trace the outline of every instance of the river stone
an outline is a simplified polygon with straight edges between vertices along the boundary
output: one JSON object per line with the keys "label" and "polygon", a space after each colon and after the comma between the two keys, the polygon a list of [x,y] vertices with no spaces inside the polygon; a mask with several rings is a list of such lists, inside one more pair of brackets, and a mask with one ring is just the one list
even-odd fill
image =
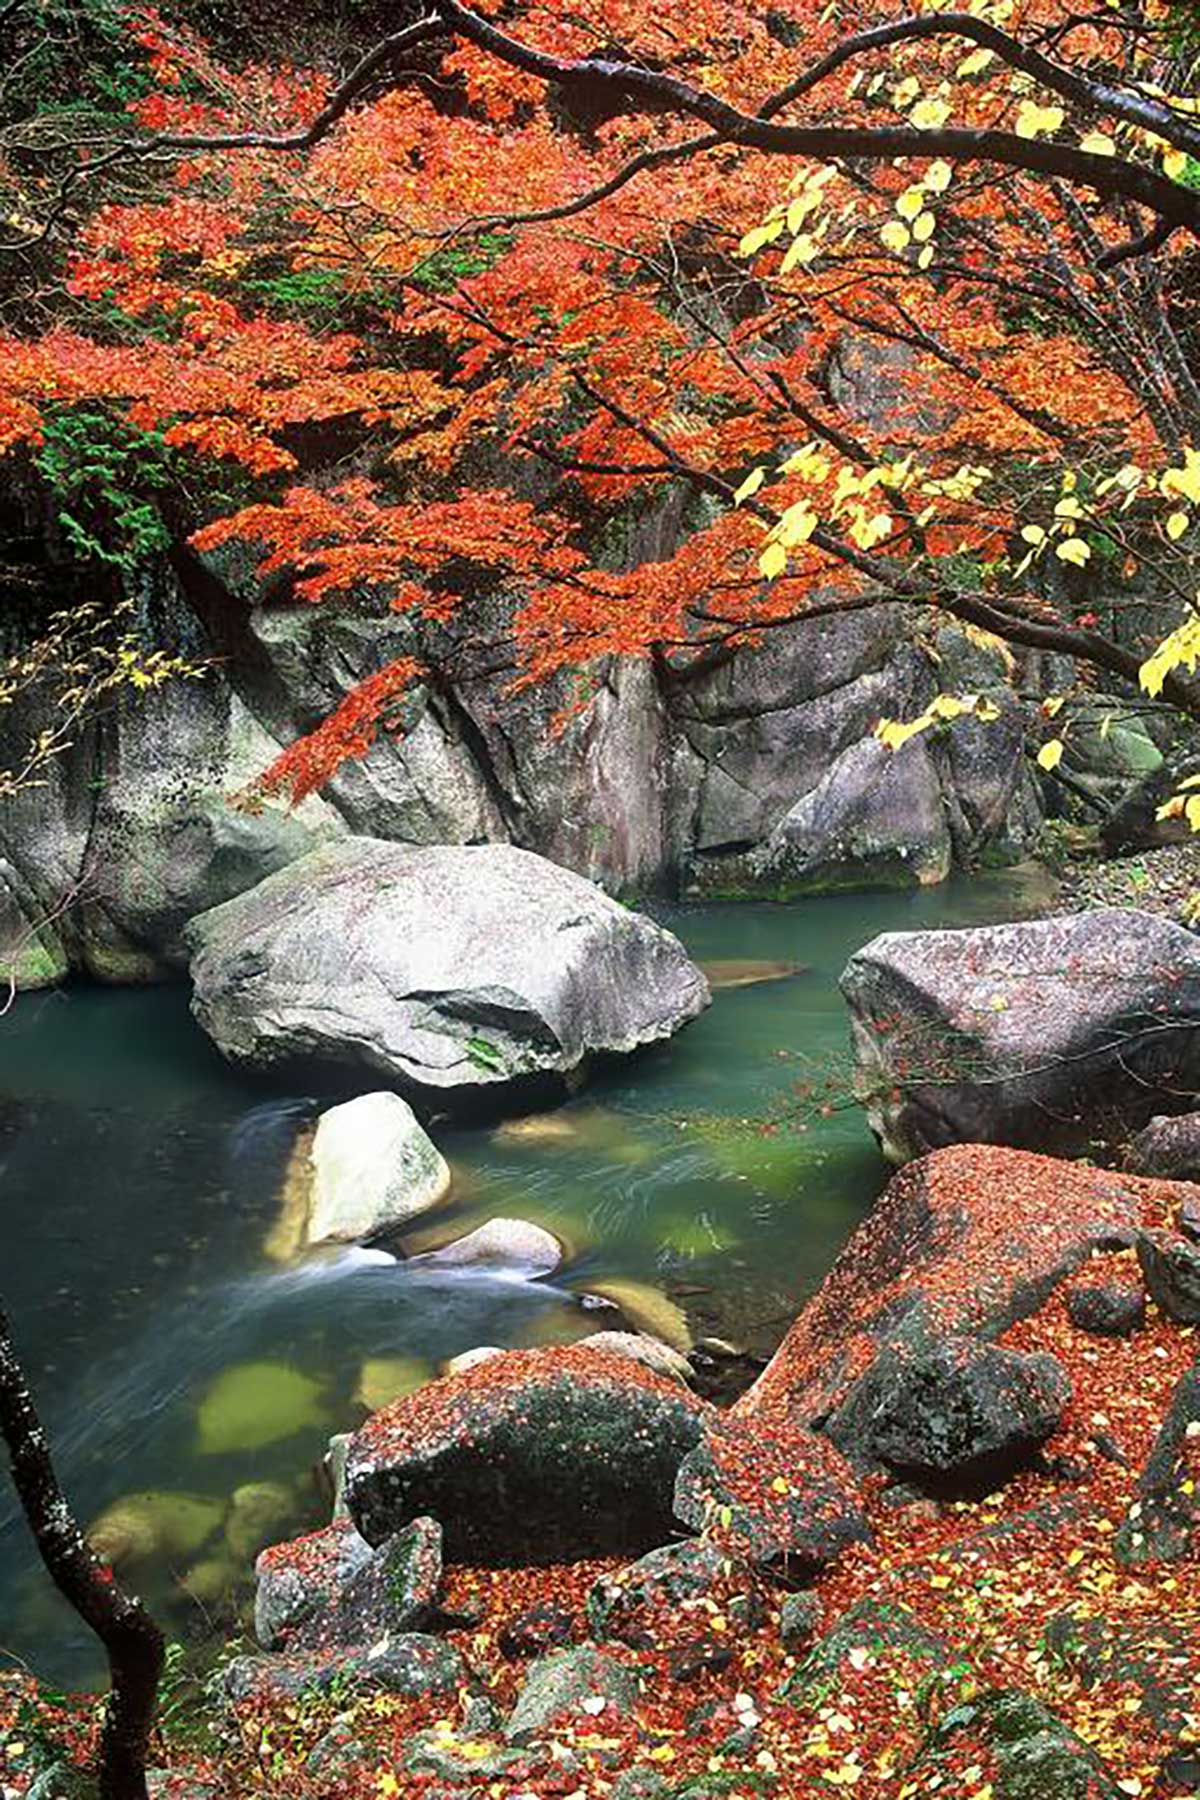
{"label": "river stone", "polygon": [[1142,1274],[1151,1297],[1166,1317],[1180,1324],[1192,1326],[1200,1323],[1200,1246],[1164,1231],[1148,1230],[1141,1233],[1137,1248]]}
{"label": "river stone", "polygon": [[474,1089],[541,1075],[574,1076],[593,1052],[627,1052],[669,1036],[709,1004],[708,984],[672,935],[563,868],[507,845],[417,847],[359,837],[321,847],[239,897],[190,922],[195,1015],[231,1061],[257,1068],[299,1063],[373,1070],[421,1092]]}
{"label": "river stone", "polygon": [[1200,1111],[1175,1116],[1157,1115],[1133,1138],[1126,1155],[1126,1166],[1133,1172],[1179,1180],[1191,1181],[1200,1177]]}
{"label": "river stone", "polygon": [[401,1225],[440,1202],[450,1190],[451,1179],[448,1165],[420,1125],[408,1104],[394,1092],[366,1094],[324,1112],[318,1120],[311,1152],[313,1179],[307,1231],[307,1243],[367,1241]]}
{"label": "river stone", "polygon": [[374,1414],[353,1438],[347,1461],[346,1498],[361,1535],[376,1544],[421,1512],[442,1520],[448,1558],[503,1563],[540,1563],[648,1549],[671,1535],[671,1497],[677,1470],[712,1410],[685,1389],[628,1359],[569,1346],[506,1352],[456,1376],[444,1378]]}
{"label": "river stone", "polygon": [[354,1650],[308,1650],[280,1655],[236,1657],[223,1671],[224,1695],[235,1704],[249,1700],[289,1700],[307,1692],[324,1693],[337,1686],[359,1693],[381,1692],[403,1697],[454,1693],[470,1680],[470,1672],[461,1654],[445,1640],[419,1632],[385,1637],[372,1647]]}
{"label": "river stone", "polygon": [[884,1153],[897,1163],[954,1142],[985,1142],[1080,1154],[1101,1138],[1118,1141],[1146,1122],[1162,1090],[1192,1092],[1200,1085],[1200,945],[1193,933],[1160,917],[1130,909],[1099,909],[1087,913],[977,929],[884,933],[851,958],[840,983],[850,1010],[857,1069],[856,1084]]}
{"label": "river stone", "polygon": [[1066,1305],[1069,1318],[1077,1328],[1099,1336],[1114,1337],[1130,1336],[1145,1323],[1146,1299],[1144,1290],[1135,1282],[1109,1282],[1100,1284],[1076,1284],[1066,1292]]}
{"label": "river stone", "polygon": [[[543,1733],[570,1720],[588,1724],[589,1730],[601,1729],[615,1717],[628,1714],[637,1703],[641,1686],[636,1670],[609,1653],[592,1645],[580,1645],[552,1653],[532,1664],[504,1731],[508,1741],[524,1745]],[[583,1711],[585,1702],[603,1698],[606,1704],[603,1709]]]}
{"label": "river stone", "polygon": [[639,1332],[614,1331],[597,1332],[576,1341],[579,1346],[627,1357],[640,1362],[657,1373],[683,1383],[690,1382],[693,1372],[688,1358],[676,1349],[658,1339]]}
{"label": "river stone", "polygon": [[862,1429],[886,1394],[888,1363],[875,1367],[891,1346],[917,1355],[946,1339],[970,1338],[991,1342],[1019,1320],[1036,1313],[1059,1285],[1082,1269],[1095,1252],[1128,1249],[1135,1243],[1143,1207],[1158,1210],[1167,1198],[1164,1184],[995,1146],[963,1145],[940,1150],[900,1170],[839,1254],[816,1295],[807,1303],[763,1374],[731,1410],[738,1418],[785,1409],[803,1423],[817,1424],[833,1438]]}
{"label": "river stone", "polygon": [[327,1608],[311,1611],[294,1630],[289,1641],[292,1646],[320,1648],[375,1642],[382,1638],[423,1629],[435,1613],[442,1574],[442,1531],[437,1521],[421,1516],[378,1546],[348,1574],[335,1591]]}
{"label": "river stone", "polygon": [[255,1568],[258,1583],[255,1610],[255,1636],[265,1650],[281,1648],[306,1621],[326,1615],[333,1608],[344,1586],[372,1556],[372,1548],[359,1535],[348,1519],[337,1519],[329,1528],[272,1546],[259,1554]]}
{"label": "river stone", "polygon": [[470,1269],[518,1274],[533,1278],[549,1274],[559,1267],[563,1254],[561,1245],[553,1234],[532,1222],[518,1219],[494,1218],[462,1237],[441,1248],[411,1257],[407,1266],[436,1269]]}
{"label": "river stone", "polygon": [[624,1568],[600,1577],[588,1593],[587,1616],[592,1635],[598,1640],[611,1639],[641,1650],[691,1646],[708,1631],[712,1614],[724,1614],[741,1630],[751,1630],[763,1622],[765,1609],[755,1572],[712,1542],[685,1541],[661,1547]]}
{"label": "river stone", "polygon": [[289,1489],[276,1482],[255,1482],[242,1485],[232,1495],[230,1511],[225,1521],[224,1534],[231,1555],[239,1564],[248,1565],[262,1549],[274,1541],[297,1509],[295,1496]]}
{"label": "river stone", "polygon": [[1200,1549],[1200,1361],[1181,1378],[1139,1480],[1136,1500],[1132,1502],[1116,1541],[1117,1558],[1126,1564],[1191,1559]]}
{"label": "river stone", "polygon": [[680,1464],[674,1500],[676,1518],[720,1544],[728,1553],[756,1564],[790,1563],[815,1568],[832,1560],[848,1544],[865,1539],[868,1533],[854,1474],[842,1455],[828,1440],[805,1428],[781,1410],[743,1421],[720,1414],[706,1426],[700,1442]]}
{"label": "river stone", "polygon": [[844,1449],[862,1464],[881,1463],[903,1477],[930,1486],[998,1483],[1029,1463],[1058,1426],[1071,1394],[1069,1379],[1056,1359],[1046,1354],[1030,1355],[964,1338],[949,1338],[914,1354],[899,1346],[886,1350],[874,1366],[870,1408],[847,1409],[840,1418],[836,1436]]}

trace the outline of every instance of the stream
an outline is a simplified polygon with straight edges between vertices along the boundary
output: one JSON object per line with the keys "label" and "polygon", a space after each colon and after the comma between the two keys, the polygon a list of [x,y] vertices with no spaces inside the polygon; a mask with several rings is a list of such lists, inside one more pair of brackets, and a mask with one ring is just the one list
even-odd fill
{"label": "stream", "polygon": [[[641,1314],[668,1296],[687,1311],[691,1330],[768,1352],[887,1177],[862,1116],[842,1104],[850,1081],[846,1016],[835,982],[849,954],[881,930],[984,922],[1038,910],[1043,895],[1021,870],[908,894],[850,895],[786,905],[720,905],[657,913],[721,979],[710,1010],[671,1042],[609,1068],[559,1111],[514,1125],[430,1128],[455,1173],[449,1205],[422,1220],[410,1249],[498,1215],[537,1220],[561,1237],[569,1259],[543,1282],[411,1268],[380,1251],[354,1249],[281,1268],[263,1250],[280,1211],[287,1159],[309,1097],[266,1088],[227,1068],[189,1017],[186,986],[116,991],[83,985],[22,998],[0,1024],[0,1285],[71,1501],[86,1522],[133,1494],[185,1496],[116,1519],[136,1554],[128,1575],[177,1640],[228,1632],[231,1609],[245,1602],[254,1546],[324,1521],[315,1470],[330,1432],[354,1428],[371,1404],[433,1376],[440,1361],[479,1344],[510,1346],[569,1340],[612,1323],[581,1298],[611,1284]],[[52,1591],[6,1484],[0,1487],[0,1656],[64,1687],[97,1681],[104,1669],[93,1640]],[[799,1082],[818,1085],[796,1128],[762,1130]],[[799,973],[757,981],[758,964],[802,965]]]}

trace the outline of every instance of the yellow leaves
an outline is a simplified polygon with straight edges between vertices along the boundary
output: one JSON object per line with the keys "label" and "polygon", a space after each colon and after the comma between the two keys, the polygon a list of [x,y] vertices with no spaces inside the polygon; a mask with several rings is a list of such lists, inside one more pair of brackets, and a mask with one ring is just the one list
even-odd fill
{"label": "yellow leaves", "polygon": [[1083,150],[1091,154],[1108,157],[1114,157],[1117,153],[1117,146],[1113,139],[1103,132],[1094,131],[1087,134],[1081,139],[1080,146]]}
{"label": "yellow leaves", "polygon": [[1184,668],[1193,674],[1200,659],[1200,616],[1193,616],[1165,638],[1155,651],[1141,666],[1139,672],[1140,685],[1147,694],[1154,698],[1160,696],[1167,677],[1177,669]]}
{"label": "yellow leaves", "polygon": [[854,543],[863,550],[873,549],[890,535],[893,528],[893,521],[890,514],[882,512],[871,515],[863,508],[857,508],[850,524],[848,534]]}
{"label": "yellow leaves", "polygon": [[778,542],[786,548],[791,548],[809,541],[820,522],[817,514],[809,509],[805,502],[800,502],[788,507],[781,517],[777,529]]}
{"label": "yellow leaves", "polygon": [[787,567],[788,557],[787,548],[776,539],[767,544],[759,558],[758,565],[760,572],[765,579],[772,580],[782,574]]}
{"label": "yellow leaves", "polygon": [[931,164],[926,173],[923,184],[926,190],[935,195],[941,195],[948,189],[953,178],[953,170],[950,164],[943,160],[937,160]]}
{"label": "yellow leaves", "polygon": [[385,1771],[379,1775],[376,1785],[376,1791],[382,1800],[389,1800],[400,1793],[399,1783],[395,1775],[390,1771]]}
{"label": "yellow leaves", "polygon": [[885,247],[898,254],[906,249],[911,241],[911,235],[906,225],[901,220],[891,220],[881,229],[880,237]]}
{"label": "yellow leaves", "polygon": [[1200,506],[1200,452],[1188,446],[1184,451],[1184,463],[1182,467],[1169,469],[1163,477],[1161,485],[1164,493],[1168,495],[1176,495]]}
{"label": "yellow leaves", "polygon": [[933,98],[926,98],[915,105],[909,114],[909,123],[919,130],[938,130],[945,124],[951,113],[951,106],[945,101]]}
{"label": "yellow leaves", "polygon": [[912,221],[920,215],[925,206],[925,191],[923,185],[917,184],[906,188],[898,197],[895,203],[895,210],[900,217],[906,221]]}
{"label": "yellow leaves", "polygon": [[956,74],[959,79],[966,79],[985,70],[994,59],[994,53],[988,48],[978,48],[966,56],[957,67]]}
{"label": "yellow leaves", "polygon": [[763,485],[767,473],[764,467],[758,466],[746,477],[735,491],[733,498],[735,505],[739,505],[745,500],[756,494]]}
{"label": "yellow leaves", "polygon": [[1186,153],[1179,149],[1173,147],[1168,149],[1163,153],[1162,164],[1163,173],[1171,180],[1180,180],[1187,171],[1189,159]]}
{"label": "yellow leaves", "polygon": [[1047,534],[1043,527],[1036,524],[1028,524],[1021,529],[1020,536],[1025,542],[1035,546],[1043,545],[1047,540]]}
{"label": "yellow leaves", "polygon": [[1032,100],[1023,100],[1019,106],[1015,126],[1016,135],[1024,139],[1031,140],[1043,135],[1051,135],[1062,126],[1065,116],[1064,110],[1058,105],[1043,106]]}
{"label": "yellow leaves", "polygon": [[673,1746],[667,1743],[662,1743],[651,1749],[647,1754],[649,1760],[656,1763],[669,1763],[675,1759],[676,1752]]}
{"label": "yellow leaves", "polygon": [[1062,759],[1064,751],[1064,744],[1062,738],[1051,740],[1044,744],[1038,752],[1036,759],[1038,766],[1048,773],[1057,768]]}
{"label": "yellow leaves", "polygon": [[778,1494],[785,1495],[791,1492],[790,1485],[786,1479],[781,1476],[776,1476],[771,1483],[771,1490]]}
{"label": "yellow leaves", "polygon": [[936,229],[936,217],[931,211],[924,211],[916,220],[912,227],[912,237],[917,243],[926,244],[931,239]]}
{"label": "yellow leaves", "polygon": [[744,257],[752,256],[769,243],[773,242],[782,234],[785,224],[785,217],[781,214],[747,232],[738,245],[739,254]]}
{"label": "yellow leaves", "polygon": [[1063,562],[1079,567],[1085,567],[1092,555],[1091,548],[1086,541],[1078,537],[1068,537],[1056,545],[1056,555]]}
{"label": "yellow leaves", "polygon": [[1185,511],[1177,511],[1168,517],[1165,528],[1168,538],[1172,541],[1178,541],[1187,531],[1190,524],[1190,517]]}
{"label": "yellow leaves", "polygon": [[[881,717],[874,727],[874,735],[886,748],[895,751],[920,734],[936,726],[970,714],[984,722],[992,722],[1000,716],[995,704],[982,695],[970,694],[960,696],[941,694],[934,699],[924,712],[914,719],[906,722]],[[938,1585],[940,1578],[933,1578],[934,1585]],[[943,1585],[949,1585],[948,1577]]]}

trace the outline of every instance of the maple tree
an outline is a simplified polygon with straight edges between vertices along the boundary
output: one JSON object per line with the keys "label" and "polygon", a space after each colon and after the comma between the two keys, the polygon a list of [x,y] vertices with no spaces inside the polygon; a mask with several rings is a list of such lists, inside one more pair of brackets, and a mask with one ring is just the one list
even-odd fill
{"label": "maple tree", "polygon": [[[816,15],[703,0],[680,19],[636,0],[606,0],[565,16],[532,0],[483,12],[440,0],[362,54],[347,77],[266,62],[234,65],[182,25],[141,9],[128,14],[138,54],[125,106],[79,125],[16,117],[0,145],[8,251],[55,298],[48,327],[19,283],[0,351],[0,453],[37,459],[62,421],[88,411],[135,435],[172,477],[152,503],[170,522],[175,563],[252,544],[263,580],[286,579],[303,600],[370,592],[412,621],[412,645],[267,772],[266,783],[302,796],[402,715],[411,681],[482,656],[532,682],[617,654],[651,655],[670,672],[698,666],[793,620],[889,602],[948,615],[989,640],[1061,655],[1196,719],[1200,629],[1193,545],[1200,517],[1200,352],[1194,293],[1200,231],[1200,87],[1186,9],[1151,0],[1078,12],[1062,0],[976,0],[958,11],[924,0],[899,19],[876,0],[836,0]],[[633,565],[614,545],[633,518],[673,504],[682,523],[669,554]],[[890,743],[987,700],[944,694],[918,719],[880,724]],[[480,602],[498,594],[508,608],[502,632]],[[1050,723],[1044,767],[1062,753]]]}

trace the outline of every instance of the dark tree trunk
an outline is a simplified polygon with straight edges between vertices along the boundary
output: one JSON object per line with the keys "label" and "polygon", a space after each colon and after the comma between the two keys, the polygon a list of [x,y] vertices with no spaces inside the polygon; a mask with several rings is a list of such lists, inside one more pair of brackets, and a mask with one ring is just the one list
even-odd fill
{"label": "dark tree trunk", "polygon": [[110,1664],[111,1688],[102,1729],[99,1776],[101,1800],[146,1800],[146,1758],[164,1652],[163,1637],[140,1601],[125,1591],[89,1547],[58,1483],[47,1440],[13,1345],[5,1312],[0,1306],[0,1432],[7,1444],[15,1487],[47,1571],[63,1596],[103,1643]]}

